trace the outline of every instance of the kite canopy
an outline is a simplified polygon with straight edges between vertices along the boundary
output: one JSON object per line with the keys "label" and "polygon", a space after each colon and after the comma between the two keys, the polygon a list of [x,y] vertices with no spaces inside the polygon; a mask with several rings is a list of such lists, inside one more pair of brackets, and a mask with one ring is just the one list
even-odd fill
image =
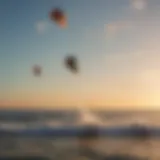
{"label": "kite canopy", "polygon": [[33,68],[33,74],[36,76],[41,76],[42,70],[41,66],[37,65],[34,65]]}
{"label": "kite canopy", "polygon": [[65,59],[65,66],[73,73],[78,73],[79,70],[78,65],[77,58],[74,56],[67,56]]}
{"label": "kite canopy", "polygon": [[50,13],[50,19],[53,21],[62,28],[65,28],[67,25],[67,18],[63,11],[61,9],[57,8],[53,9]]}

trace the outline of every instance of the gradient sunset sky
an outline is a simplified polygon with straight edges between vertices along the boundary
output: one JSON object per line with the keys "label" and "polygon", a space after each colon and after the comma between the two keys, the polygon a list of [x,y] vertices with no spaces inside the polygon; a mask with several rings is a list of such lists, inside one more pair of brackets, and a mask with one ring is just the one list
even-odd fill
{"label": "gradient sunset sky", "polygon": [[[0,0],[0,95],[0,107],[52,107],[63,106],[67,107],[81,105],[86,105],[92,107],[99,107],[109,106],[105,109],[124,108],[131,109],[136,108],[157,109],[160,104],[160,0]],[[68,28],[62,29],[49,20],[48,13],[56,6],[63,8],[66,13],[68,18]],[[72,74],[64,67],[63,62],[65,56],[70,53],[76,55],[79,60],[80,68],[80,73],[77,75]],[[42,77],[34,77],[31,69],[34,64],[40,64],[43,68]]]}

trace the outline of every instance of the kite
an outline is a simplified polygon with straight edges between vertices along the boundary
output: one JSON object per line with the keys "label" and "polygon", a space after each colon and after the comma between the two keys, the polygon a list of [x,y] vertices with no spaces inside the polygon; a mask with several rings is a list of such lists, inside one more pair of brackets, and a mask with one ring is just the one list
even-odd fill
{"label": "kite", "polygon": [[65,14],[61,9],[57,8],[56,8],[50,12],[50,19],[55,22],[58,26],[62,28],[66,28],[67,24],[67,18]]}
{"label": "kite", "polygon": [[33,66],[33,74],[36,76],[41,76],[42,70],[41,66],[37,65]]}
{"label": "kite", "polygon": [[65,59],[65,66],[73,73],[78,73],[79,71],[77,59],[75,56],[67,56]]}

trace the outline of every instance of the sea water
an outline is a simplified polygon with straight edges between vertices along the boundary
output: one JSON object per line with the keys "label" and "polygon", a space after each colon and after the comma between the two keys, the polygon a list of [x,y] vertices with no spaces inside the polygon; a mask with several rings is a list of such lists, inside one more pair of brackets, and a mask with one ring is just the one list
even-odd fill
{"label": "sea water", "polygon": [[[80,149],[79,141],[78,137],[70,138],[43,137],[28,137],[24,138],[22,137],[4,136],[0,138],[0,157],[11,156],[9,157],[20,156],[44,156],[50,159],[55,159],[59,160],[60,159],[64,160],[68,159],[95,159],[92,157],[82,156],[80,153],[81,147]],[[92,152],[103,156],[99,156],[99,159],[106,156],[111,155],[122,155],[135,156],[141,158],[147,158],[151,160],[160,160],[160,137],[150,137],[144,140],[142,140],[124,137],[122,138],[103,137],[99,137],[94,141],[94,145],[90,146]],[[105,121],[106,125],[110,126],[126,124],[131,124],[135,122],[138,122],[142,123],[142,120],[146,124],[150,126],[155,126],[160,127],[160,123],[159,118],[160,113],[154,112],[122,112],[106,112],[105,115],[103,111],[103,115],[99,114],[101,118]],[[35,120],[30,118],[32,113],[28,114],[28,121],[26,116],[24,123],[24,117],[16,119],[16,117],[19,117],[20,113],[17,114],[10,116],[9,117],[6,113],[6,117],[1,118],[0,122],[3,129],[9,128],[15,126],[15,129],[19,125],[21,128],[30,126],[32,127],[36,127],[36,122],[38,126],[45,121],[45,123],[49,123],[53,125],[52,127],[63,124],[63,119],[67,119],[61,115],[62,119],[60,119],[50,116],[50,118],[47,118],[47,113],[44,113],[44,116],[39,116],[39,120],[37,117]],[[34,113],[36,116],[40,113]]]}

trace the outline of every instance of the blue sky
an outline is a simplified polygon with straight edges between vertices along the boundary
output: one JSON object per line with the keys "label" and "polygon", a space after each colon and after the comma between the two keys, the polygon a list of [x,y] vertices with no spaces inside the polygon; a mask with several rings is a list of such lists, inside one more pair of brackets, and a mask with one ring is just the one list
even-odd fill
{"label": "blue sky", "polygon": [[[148,105],[154,104],[159,105],[160,101],[153,103],[152,100],[146,103],[141,103],[151,91],[153,80],[145,79],[151,75],[156,76],[160,67],[158,60],[160,50],[158,43],[160,37],[159,30],[160,2],[156,0],[87,0],[76,1],[74,0],[20,0],[0,0],[0,19],[1,23],[0,32],[0,46],[1,50],[0,55],[0,71],[1,75],[0,80],[0,86],[2,90],[0,93],[2,106],[4,102],[8,105],[21,105],[28,104],[32,105],[33,100],[35,105],[50,105],[48,106],[61,105],[61,100],[57,101],[61,95],[65,99],[63,105],[75,105],[77,98],[85,99],[90,105],[107,105],[111,103],[110,101],[117,101],[114,105],[123,105],[126,98],[126,105],[131,104],[135,101],[139,104]],[[50,20],[48,16],[50,10],[57,6],[61,7],[66,12],[68,19],[68,27],[65,29],[61,29]],[[79,58],[80,68],[80,73],[77,77],[67,72],[63,65],[63,59],[69,53],[74,54]],[[43,66],[43,76],[40,78],[36,78],[32,75],[31,68],[35,63]],[[135,93],[130,91],[134,89],[137,94],[143,96],[139,99],[134,100]],[[100,98],[93,103],[94,96]],[[150,88],[146,91],[145,89],[150,83]],[[38,102],[39,97],[43,97],[41,102]],[[158,91],[153,90],[154,94],[159,94]],[[142,89],[144,83],[148,83]],[[137,59],[137,55],[142,57]],[[77,93],[75,98],[73,93]],[[120,97],[123,93],[124,97]],[[129,93],[130,97],[126,97]],[[153,50],[155,51],[153,56]],[[138,77],[144,77],[141,79]]]}

